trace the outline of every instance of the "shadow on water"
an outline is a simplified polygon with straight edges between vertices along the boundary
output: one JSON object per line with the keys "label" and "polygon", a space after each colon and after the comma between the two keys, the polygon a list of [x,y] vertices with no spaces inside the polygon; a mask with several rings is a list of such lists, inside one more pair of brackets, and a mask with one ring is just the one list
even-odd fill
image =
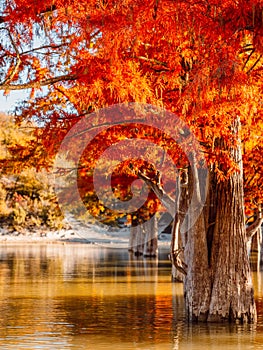
{"label": "shadow on water", "polygon": [[66,245],[0,246],[0,349],[122,349],[183,349],[204,349],[218,350],[223,348],[230,349],[262,349],[263,337],[262,272],[254,272],[253,277],[259,315],[259,322],[257,326],[189,324],[185,321],[182,284],[171,283],[170,271],[171,267],[167,257],[168,250],[162,249],[157,260],[150,260],[131,258],[126,250],[118,249],[95,248],[89,245]]}

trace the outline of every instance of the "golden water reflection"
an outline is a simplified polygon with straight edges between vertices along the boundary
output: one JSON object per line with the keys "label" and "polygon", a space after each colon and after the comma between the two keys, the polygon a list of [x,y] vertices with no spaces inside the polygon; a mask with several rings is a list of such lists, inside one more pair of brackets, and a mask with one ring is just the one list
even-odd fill
{"label": "golden water reflection", "polygon": [[71,245],[0,246],[0,349],[110,349],[161,349],[181,350],[190,349],[204,349],[218,350],[223,348],[230,349],[263,349],[263,321],[261,316],[263,312],[262,297],[262,273],[254,273],[253,276],[259,312],[259,322],[258,326],[198,325],[188,325],[185,321],[183,301],[183,289],[181,284],[171,283],[170,276],[170,264],[167,258],[167,251],[162,252],[158,260],[131,259],[126,251],[121,249],[95,248],[89,245]]}

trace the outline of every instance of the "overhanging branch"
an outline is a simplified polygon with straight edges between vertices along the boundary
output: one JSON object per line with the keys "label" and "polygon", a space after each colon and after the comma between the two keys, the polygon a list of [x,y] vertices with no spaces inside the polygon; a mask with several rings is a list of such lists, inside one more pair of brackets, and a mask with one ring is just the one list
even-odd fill
{"label": "overhanging branch", "polygon": [[261,226],[263,222],[262,212],[261,208],[261,204],[258,208],[258,212],[256,220],[249,226],[248,226],[246,230],[246,234],[247,240],[251,239],[252,237],[257,231]]}
{"label": "overhanging branch", "polygon": [[19,51],[15,43],[9,30],[7,29],[5,30],[7,30],[10,41],[16,53],[16,57],[17,59],[15,64],[12,70],[8,76],[7,76],[5,80],[2,84],[5,85],[9,83],[14,77],[18,71],[19,67],[21,63],[21,60]]}
{"label": "overhanging branch", "polygon": [[51,78],[45,79],[44,79],[37,81],[37,80],[22,84],[8,84],[4,83],[0,84],[0,90],[21,90],[33,88],[39,88],[45,86],[52,85],[59,82],[68,81],[73,81],[77,79],[79,77],[75,74],[71,75],[63,75]]}
{"label": "overhanging branch", "polygon": [[140,171],[139,170],[137,174],[140,179],[141,179],[150,187],[161,202],[171,215],[174,217],[175,213],[175,201],[166,193],[161,185],[160,180],[160,175],[158,171],[156,179],[152,179]]}

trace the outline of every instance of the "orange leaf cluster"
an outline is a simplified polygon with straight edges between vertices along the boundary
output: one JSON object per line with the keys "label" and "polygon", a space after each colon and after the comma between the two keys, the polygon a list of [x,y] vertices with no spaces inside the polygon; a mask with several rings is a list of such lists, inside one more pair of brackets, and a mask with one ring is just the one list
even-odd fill
{"label": "orange leaf cluster", "polygon": [[[208,162],[214,166],[219,178],[223,179],[232,172],[239,170],[225,149],[218,149],[218,140],[224,140],[225,145],[236,145],[240,135],[244,146],[245,184],[250,186],[246,193],[250,197],[262,198],[256,189],[261,187],[262,177],[254,176],[261,163],[261,151],[257,143],[249,144],[251,138],[261,137],[263,94],[262,58],[263,52],[263,22],[262,18],[263,4],[262,0],[195,1],[191,0],[170,1],[110,0],[46,0],[39,2],[32,0],[7,0],[1,25],[5,28],[5,39],[1,47],[1,62],[5,69],[0,85],[3,90],[32,88],[32,100],[20,110],[21,118],[37,120],[42,129],[42,137],[49,155],[54,155],[68,130],[83,116],[104,107],[123,102],[141,102],[163,107],[173,112],[186,122],[199,140]],[[242,121],[241,135],[233,134],[231,124],[237,117]],[[89,163],[96,159],[102,144],[101,139],[90,152]],[[111,143],[118,141],[123,130],[116,127],[109,137]],[[155,135],[157,144],[165,135]],[[177,148],[171,143],[172,153],[176,154]],[[33,96],[36,91],[41,91],[37,96]],[[258,180],[246,180],[251,177]],[[104,134],[103,140],[108,144]]]}

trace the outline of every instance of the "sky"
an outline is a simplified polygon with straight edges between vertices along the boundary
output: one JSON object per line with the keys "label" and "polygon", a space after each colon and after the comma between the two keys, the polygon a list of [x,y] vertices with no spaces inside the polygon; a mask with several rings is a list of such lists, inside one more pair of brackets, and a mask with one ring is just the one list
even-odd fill
{"label": "sky", "polygon": [[26,99],[28,96],[29,95],[25,92],[27,91],[22,91],[16,90],[18,91],[12,91],[7,95],[9,96],[4,96],[4,95],[3,91],[0,91],[0,112],[8,113],[8,111],[14,108],[16,103],[17,102],[22,99]]}

